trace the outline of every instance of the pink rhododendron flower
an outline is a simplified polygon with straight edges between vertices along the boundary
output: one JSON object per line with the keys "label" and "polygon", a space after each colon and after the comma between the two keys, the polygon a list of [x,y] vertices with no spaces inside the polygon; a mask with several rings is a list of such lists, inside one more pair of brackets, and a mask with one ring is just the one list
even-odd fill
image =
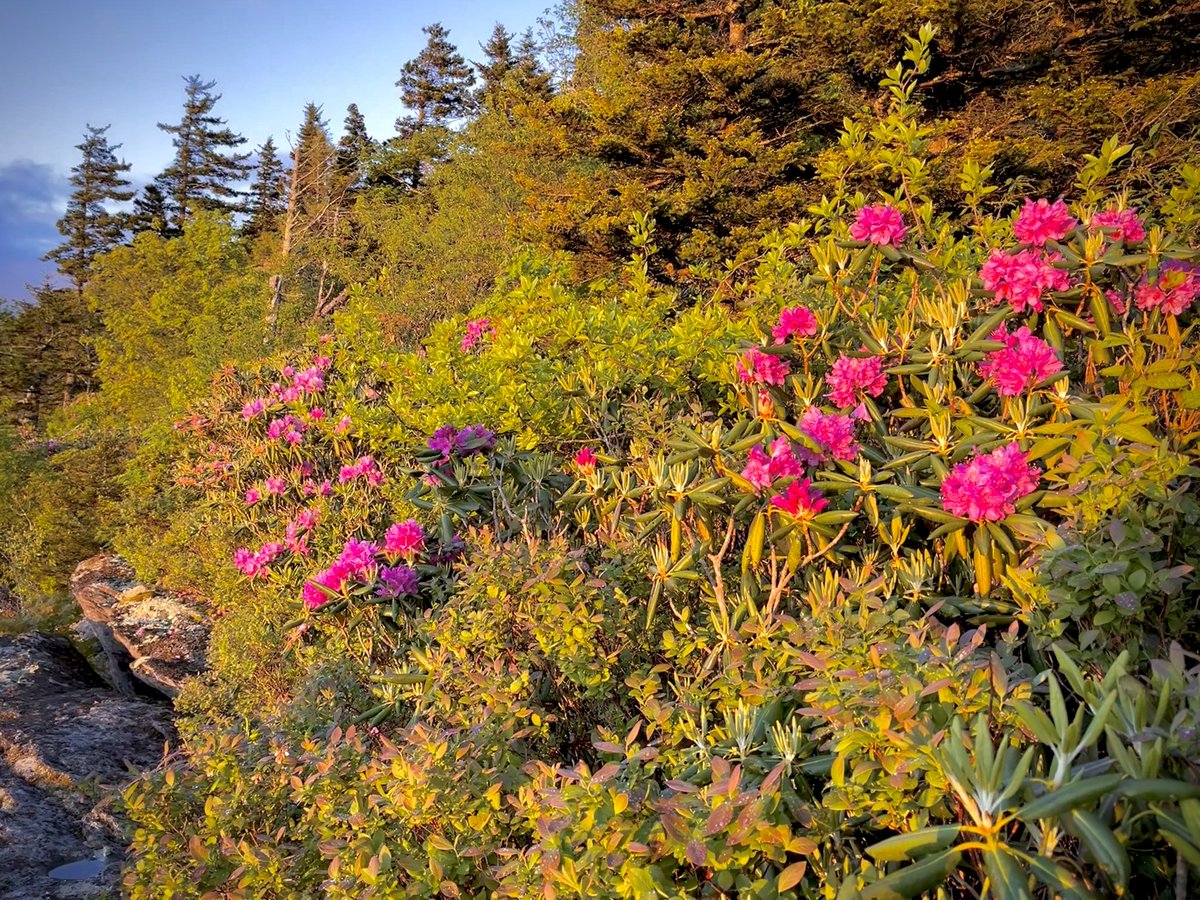
{"label": "pink rhododendron flower", "polygon": [[336,594],[342,591],[348,579],[343,569],[335,565],[319,573],[307,582],[302,589],[302,598],[305,605],[308,609],[313,610],[325,605],[331,598],[324,588]]}
{"label": "pink rhododendron flower", "polygon": [[[851,415],[827,414],[814,407],[810,407],[801,417],[800,428],[821,447],[831,458],[843,460],[854,460],[861,450],[855,440],[855,420]],[[822,457],[817,457],[816,461],[820,461]]]}
{"label": "pink rhododendron flower", "polygon": [[348,433],[352,424],[352,420],[350,416],[343,416],[339,421],[335,427],[335,433],[342,435]]}
{"label": "pink rhododendron flower", "polygon": [[453,426],[448,425],[440,428],[427,440],[427,445],[430,449],[440,452],[444,460],[448,460],[452,454],[466,456],[492,449],[495,445],[495,434],[480,424],[457,429]]}
{"label": "pink rhododendron flower", "polygon": [[741,380],[746,383],[777,385],[782,385],[790,372],[790,366],[786,361],[752,348],[746,352],[737,364],[737,372]]}
{"label": "pink rhododendron flower", "polygon": [[769,473],[773,480],[777,480],[781,478],[796,477],[803,473],[803,463],[795,456],[793,444],[785,437],[779,437],[771,444],[771,456],[769,464]]}
{"label": "pink rhododendron flower", "polygon": [[992,379],[1000,396],[1008,397],[1021,395],[1034,385],[1061,371],[1063,366],[1055,351],[1048,343],[1033,335],[1028,327],[1022,327],[1010,335],[1003,326],[990,336],[992,340],[1003,342],[1006,347],[988,354],[979,368],[982,377]]}
{"label": "pink rhododendron flower", "polygon": [[1039,470],[1028,463],[1018,444],[1012,443],[989,453],[978,455],[968,462],[960,463],[944,478],[941,490],[943,508],[954,515],[974,521],[997,521],[1015,513],[1016,502],[1036,489],[1040,476]]}
{"label": "pink rhododendron flower", "polygon": [[1050,264],[1061,258],[1058,254],[1046,254],[1039,250],[1029,249],[1010,254],[1000,250],[994,250],[981,270],[981,276],[985,289],[992,291],[1000,302],[1008,301],[1018,313],[1029,309],[1040,312],[1043,308],[1042,296],[1047,291],[1064,291],[1070,288],[1070,277],[1066,271],[1054,267]]}
{"label": "pink rhododendron flower", "polygon": [[585,472],[593,472],[597,462],[597,458],[593,450],[589,447],[585,446],[578,451],[574,458],[574,462],[579,469]]}
{"label": "pink rhododendron flower", "polygon": [[1013,232],[1017,239],[1023,243],[1040,248],[1050,241],[1060,241],[1079,224],[1069,212],[1063,200],[1057,200],[1052,203],[1042,198],[1036,201],[1027,199],[1013,226]]}
{"label": "pink rhododendron flower", "polygon": [[379,572],[379,585],[375,592],[377,596],[384,598],[396,598],[416,594],[419,586],[418,576],[415,570],[407,566],[402,565],[394,567],[384,567]]}
{"label": "pink rhododendron flower", "polygon": [[302,397],[301,389],[294,385],[290,385],[282,389],[279,394],[280,399],[286,403],[295,403]]}
{"label": "pink rhododendron flower", "polygon": [[342,466],[339,473],[339,482],[344,483],[357,479],[362,479],[372,486],[377,486],[383,482],[384,476],[373,457],[369,456],[363,456],[353,464]]}
{"label": "pink rhododendron flower", "polygon": [[392,524],[385,533],[384,552],[391,556],[400,556],[410,559],[424,550],[426,537],[423,529],[419,522],[412,518]]}
{"label": "pink rhododendron flower", "polygon": [[265,400],[260,398],[247,402],[242,409],[242,418],[247,421],[261,414],[265,411],[267,405]]}
{"label": "pink rhododendron flower", "polygon": [[1135,305],[1143,311],[1160,310],[1168,315],[1177,316],[1185,312],[1200,295],[1200,266],[1169,259],[1161,267],[1158,278],[1152,282],[1147,280],[1138,285],[1134,292]]}
{"label": "pink rhododendron flower", "polygon": [[318,356],[313,359],[313,365],[322,371],[326,371],[330,367],[332,362],[330,358],[326,356]]}
{"label": "pink rhododendron flower", "polygon": [[829,388],[829,395],[834,404],[842,409],[855,405],[861,391],[872,397],[878,397],[887,387],[887,377],[883,370],[883,360],[878,357],[850,357],[843,354],[835,362],[826,376],[826,383]]}
{"label": "pink rhododendron flower", "polygon": [[773,328],[773,337],[776,343],[785,343],[789,338],[795,336],[804,337],[816,335],[818,328],[818,323],[814,314],[808,308],[801,306],[781,309],[778,325]]}
{"label": "pink rhododendron flower", "polygon": [[828,500],[822,497],[819,491],[812,487],[808,478],[792,481],[783,494],[772,497],[770,504],[795,519],[808,519],[820,512],[828,505]]}
{"label": "pink rhododendron flower", "polygon": [[366,582],[374,579],[378,566],[375,556],[379,551],[378,546],[372,542],[352,539],[346,542],[335,566],[340,568],[347,578]]}
{"label": "pink rhododendron flower", "polygon": [[316,366],[299,372],[295,376],[294,385],[302,394],[318,394],[324,389],[324,379],[323,370]]}
{"label": "pink rhododendron flower", "polygon": [[265,487],[268,494],[273,495],[280,495],[286,492],[287,488],[287,481],[281,477],[268,477],[265,482]]}
{"label": "pink rhododendron flower", "polygon": [[1091,220],[1090,225],[1091,230],[1106,229],[1110,232],[1111,240],[1129,243],[1137,243],[1145,239],[1146,235],[1145,228],[1135,209],[1120,210],[1116,209],[1108,209],[1095,214]]}
{"label": "pink rhododendron flower", "polygon": [[325,410],[320,407],[313,407],[308,414],[310,419],[316,421],[323,420],[326,416]]}
{"label": "pink rhododendron flower", "polygon": [[461,352],[468,352],[474,348],[476,344],[486,336],[493,335],[495,330],[487,318],[469,321],[466,325],[466,330],[460,345]]}
{"label": "pink rhododendron flower", "polygon": [[295,445],[301,443],[303,434],[307,429],[307,424],[293,415],[289,414],[270,423],[267,430],[268,438],[275,440],[282,439],[288,443]]}
{"label": "pink rhododendron flower", "polygon": [[262,495],[258,489],[253,487],[248,489],[245,495],[244,500],[246,506],[252,506],[260,502],[262,498]]}
{"label": "pink rhododendron flower", "polygon": [[282,369],[281,374],[286,378],[292,378],[295,374],[295,369],[292,365],[288,365]]}
{"label": "pink rhododendron flower", "polygon": [[803,474],[803,463],[795,455],[793,443],[785,437],[780,437],[771,443],[769,456],[759,443],[749,452],[747,464],[741,474],[758,491],[766,490],[778,479],[796,477]]}
{"label": "pink rhododendron flower", "polygon": [[262,545],[258,551],[252,552],[245,548],[239,548],[235,551],[233,560],[236,567],[248,578],[254,578],[263,572],[284,549],[282,544],[271,542]]}
{"label": "pink rhododendron flower", "polygon": [[850,236],[855,240],[880,245],[896,246],[904,241],[907,230],[900,211],[892,205],[886,204],[864,206],[857,211],[856,218],[850,229]]}
{"label": "pink rhododendron flower", "polygon": [[757,492],[770,487],[774,480],[770,473],[770,459],[764,451],[761,444],[753,446],[749,454],[747,464],[740,475],[754,487]]}

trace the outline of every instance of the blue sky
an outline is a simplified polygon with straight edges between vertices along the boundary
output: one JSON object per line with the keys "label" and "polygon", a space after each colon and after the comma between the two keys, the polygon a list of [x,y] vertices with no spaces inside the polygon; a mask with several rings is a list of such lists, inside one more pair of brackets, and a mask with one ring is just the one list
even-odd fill
{"label": "blue sky", "polygon": [[552,0],[216,0],[0,0],[0,203],[0,298],[22,298],[27,282],[39,282],[52,269],[37,259],[58,241],[54,226],[69,193],[68,177],[86,124],[111,124],[109,140],[125,145],[117,152],[133,165],[132,177],[139,185],[156,175],[171,158],[170,138],[154,125],[179,119],[184,75],[195,74],[218,82],[218,113],[255,146],[271,135],[285,148],[307,101],[321,103],[336,138],[349,102],[357,102],[373,135],[389,137],[401,108],[394,83],[404,62],[417,54],[424,42],[421,26],[440,20],[468,60],[481,59],[479,47],[498,20],[515,32],[534,24]]}

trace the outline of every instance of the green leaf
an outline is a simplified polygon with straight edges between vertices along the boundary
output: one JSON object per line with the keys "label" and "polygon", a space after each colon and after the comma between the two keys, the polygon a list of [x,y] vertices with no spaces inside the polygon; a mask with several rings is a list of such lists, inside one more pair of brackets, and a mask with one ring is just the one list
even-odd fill
{"label": "green leaf", "polygon": [[1101,869],[1119,888],[1118,893],[1123,893],[1130,876],[1131,868],[1128,855],[1109,828],[1092,812],[1073,808],[1064,817],[1069,830],[1076,836],[1092,858]]}
{"label": "green leaf", "polygon": [[1130,779],[1120,784],[1116,791],[1119,796],[1140,802],[1175,801],[1200,798],[1200,785],[1193,783],[1167,779]]}
{"label": "green leaf", "polygon": [[1032,896],[1029,890],[1027,875],[1006,848],[1003,847],[983,854],[985,868],[990,882],[991,889],[989,897],[993,900],[1031,900]]}
{"label": "green leaf", "polygon": [[876,882],[864,887],[861,893],[862,900],[906,900],[936,888],[957,868],[962,855],[960,851],[952,849],[927,858],[888,875]]}
{"label": "green leaf", "polygon": [[1061,815],[1069,810],[1088,804],[1117,787],[1123,781],[1123,776],[1118,774],[1107,774],[1077,781],[1047,793],[1024,806],[1016,812],[1016,817],[1027,821],[1052,818]]}
{"label": "green leaf", "polygon": [[896,862],[925,856],[932,852],[946,849],[958,836],[962,827],[955,825],[945,825],[926,828],[892,837],[866,848],[866,852],[879,862]]}

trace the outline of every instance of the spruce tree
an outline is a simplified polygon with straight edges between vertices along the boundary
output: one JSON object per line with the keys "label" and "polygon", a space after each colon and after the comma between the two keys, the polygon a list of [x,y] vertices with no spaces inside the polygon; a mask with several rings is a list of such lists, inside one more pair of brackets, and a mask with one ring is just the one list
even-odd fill
{"label": "spruce tree", "polygon": [[551,73],[543,66],[540,57],[540,49],[531,29],[526,29],[517,45],[514,58],[514,70],[513,79],[520,94],[525,97],[549,99],[553,92],[553,81]]}
{"label": "spruce tree", "polygon": [[258,162],[255,178],[251,186],[246,210],[250,217],[243,228],[243,235],[252,238],[275,228],[286,207],[284,168],[278,156],[273,137],[269,137],[257,150]]}
{"label": "spruce tree", "polygon": [[182,117],[178,125],[158,124],[158,128],[171,135],[176,154],[173,163],[155,180],[168,200],[171,225],[178,231],[200,210],[227,212],[238,211],[240,192],[233,186],[244,179],[249,169],[249,153],[239,153],[234,150],[247,140],[228,128],[224,120],[212,113],[222,95],[211,93],[216,81],[202,81],[198,75],[185,77],[185,99]]}
{"label": "spruce tree", "polygon": [[400,117],[396,123],[397,131],[406,138],[427,127],[443,126],[470,113],[474,105],[472,91],[476,79],[470,67],[449,39],[449,31],[439,23],[434,23],[422,29],[428,37],[426,45],[417,57],[406,63],[396,84],[401,90],[401,98],[412,114]]}
{"label": "spruce tree", "polygon": [[129,228],[135,234],[140,234],[144,231],[154,231],[160,234],[170,234],[170,216],[167,210],[167,197],[159,186],[152,181],[147,185],[133,202],[133,213],[129,218]]}
{"label": "spruce tree", "polygon": [[375,148],[375,142],[367,132],[365,120],[356,103],[350,103],[344,122],[344,131],[338,143],[337,152],[338,167],[341,172],[352,179],[356,183],[360,181],[368,159]]}
{"label": "spruce tree", "polygon": [[130,164],[117,160],[114,151],[122,145],[109,145],[106,133],[109,126],[99,127],[88,125],[82,143],[76,145],[82,156],[80,163],[73,168],[70,182],[74,188],[64,216],[56,223],[65,242],[49,252],[45,258],[55,262],[62,273],[73,282],[77,291],[81,292],[89,277],[95,257],[117,245],[124,237],[123,217],[110,211],[105,204],[130,200],[134,195],[124,174],[130,170]]}
{"label": "spruce tree", "polygon": [[480,46],[486,57],[484,62],[473,63],[482,81],[476,93],[477,103],[486,108],[493,109],[497,107],[507,79],[516,66],[516,59],[513,52],[512,36],[501,23],[496,23],[488,41]]}
{"label": "spruce tree", "polygon": [[327,212],[335,181],[337,154],[330,138],[321,107],[311,102],[304,107],[304,119],[298,135],[294,159],[295,204],[300,215],[306,217],[320,216]]}

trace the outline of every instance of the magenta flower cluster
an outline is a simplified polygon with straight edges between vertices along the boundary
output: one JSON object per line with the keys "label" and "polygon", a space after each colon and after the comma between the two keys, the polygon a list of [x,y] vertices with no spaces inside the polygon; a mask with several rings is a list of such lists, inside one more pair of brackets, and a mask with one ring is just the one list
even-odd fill
{"label": "magenta flower cluster", "polygon": [[488,319],[482,318],[467,322],[465,332],[460,345],[461,352],[469,352],[485,337],[494,335],[495,330]]}
{"label": "magenta flower cluster", "polygon": [[384,480],[384,476],[373,456],[362,456],[355,463],[342,466],[339,473],[339,482],[343,484],[357,480],[362,480],[372,486],[379,486]]}
{"label": "magenta flower cluster", "polygon": [[401,557],[411,560],[425,549],[426,536],[422,527],[416,520],[411,518],[404,521],[392,524],[385,533],[384,551],[391,557]]}
{"label": "magenta flower cluster", "polygon": [[772,334],[776,343],[786,343],[790,337],[807,337],[815,335],[818,329],[818,323],[816,317],[808,308],[802,306],[788,307],[781,310],[778,323],[773,329]]}
{"label": "magenta flower cluster", "polygon": [[424,550],[425,537],[420,525],[412,519],[401,523],[395,523],[388,529],[382,549],[374,542],[353,539],[347,541],[335,562],[311,578],[302,589],[302,600],[309,610],[318,609],[353,585],[375,586],[375,595],[387,600],[416,594],[419,589],[419,577],[415,569],[408,565],[388,565],[397,557],[402,556],[411,561]]}
{"label": "magenta flower cluster", "polygon": [[800,476],[804,471],[802,461],[796,456],[793,444],[786,437],[781,437],[772,442],[770,456],[765,452],[761,444],[756,445],[749,453],[747,464],[741,475],[758,491],[767,490],[780,478],[792,478]]}
{"label": "magenta flower cluster", "polygon": [[255,578],[265,570],[284,550],[284,546],[276,541],[263,544],[257,551],[251,551],[246,547],[239,548],[235,551],[233,559],[235,565],[247,578]]}
{"label": "magenta flower cluster", "polygon": [[941,490],[943,508],[954,515],[974,521],[998,521],[1016,512],[1016,502],[1036,489],[1040,476],[1039,470],[1028,463],[1018,444],[1012,443],[986,454],[978,455],[968,462],[960,463],[944,478]]}
{"label": "magenta flower cluster", "polygon": [[1200,266],[1167,259],[1163,264],[1157,279],[1144,281],[1134,290],[1134,299],[1138,308],[1144,311],[1160,310],[1168,315],[1177,316],[1187,311],[1200,295]]}
{"label": "magenta flower cluster", "polygon": [[1104,230],[1111,240],[1127,243],[1137,243],[1143,241],[1146,236],[1144,225],[1138,216],[1136,209],[1119,210],[1114,208],[1102,211],[1094,215],[1090,222],[1090,229],[1095,230]]}
{"label": "magenta flower cluster", "polygon": [[907,229],[900,211],[890,204],[866,205],[857,211],[856,218],[850,229],[850,236],[855,240],[882,246],[896,246],[902,243],[906,237]]}
{"label": "magenta flower cluster", "polygon": [[1067,272],[1051,265],[1061,258],[1059,254],[1047,253],[1037,249],[1027,249],[1012,253],[994,249],[982,268],[981,276],[985,289],[993,292],[999,302],[1009,302],[1019,314],[1027,309],[1039,312],[1043,309],[1043,295],[1048,291],[1064,291],[1070,288],[1070,279]]}
{"label": "magenta flower cluster", "polygon": [[826,383],[829,389],[829,396],[834,405],[844,409],[855,405],[860,401],[863,394],[873,397],[879,397],[887,387],[887,377],[883,370],[883,360],[878,357],[851,357],[842,353],[832,366],[826,376]]}
{"label": "magenta flower cluster", "polygon": [[1070,214],[1065,203],[1060,199],[1052,203],[1045,199],[1027,199],[1013,226],[1014,236],[1022,243],[1036,247],[1043,247],[1048,242],[1061,240],[1078,225],[1078,221]]}
{"label": "magenta flower cluster", "polygon": [[854,460],[861,450],[855,439],[855,422],[852,416],[840,414],[827,414],[815,407],[811,407],[801,416],[800,428],[824,451],[820,455],[809,452],[813,464],[821,462],[827,457],[840,460]]}
{"label": "magenta flower cluster", "polygon": [[471,425],[460,429],[448,425],[440,428],[427,441],[427,446],[442,455],[443,460],[449,460],[452,455],[467,456],[488,451],[495,447],[495,433],[481,425]]}
{"label": "magenta flower cluster", "polygon": [[790,373],[790,366],[786,361],[757,349],[752,349],[745,352],[736,367],[739,378],[744,382],[749,384],[772,385],[779,386],[783,385],[785,379]]}
{"label": "magenta flower cluster", "polygon": [[305,422],[293,415],[289,414],[270,422],[268,426],[267,435],[269,439],[275,441],[281,439],[292,446],[299,445],[303,440],[303,436],[308,427]]}
{"label": "magenta flower cluster", "polygon": [[593,450],[589,447],[585,446],[578,451],[574,457],[574,461],[576,465],[581,471],[590,472],[594,470],[598,460]]}
{"label": "magenta flower cluster", "polygon": [[828,505],[828,501],[812,485],[808,478],[792,481],[783,493],[772,498],[769,505],[796,519],[801,520],[810,518],[819,513]]}
{"label": "magenta flower cluster", "polygon": [[981,377],[992,379],[1000,396],[1005,397],[1019,396],[1036,384],[1062,371],[1063,365],[1057,354],[1049,344],[1033,335],[1028,327],[1022,327],[1010,334],[1003,326],[991,335],[991,339],[1006,344],[1002,349],[989,353],[979,367]]}

